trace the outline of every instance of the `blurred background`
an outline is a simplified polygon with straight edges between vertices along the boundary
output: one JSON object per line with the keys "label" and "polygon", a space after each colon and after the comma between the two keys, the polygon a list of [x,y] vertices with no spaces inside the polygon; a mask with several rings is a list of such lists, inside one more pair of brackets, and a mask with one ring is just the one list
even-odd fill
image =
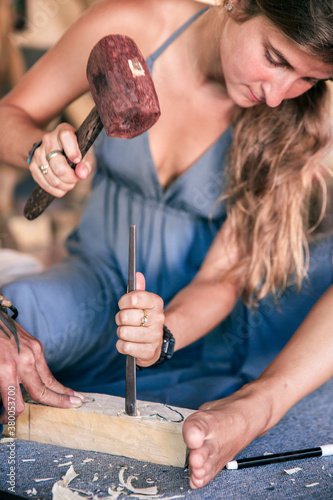
{"label": "blurred background", "polygon": [[[42,265],[48,265],[65,256],[64,240],[77,223],[83,203],[89,192],[90,186],[90,179],[85,182],[79,182],[75,189],[61,200],[55,200],[45,213],[34,221],[27,221],[23,215],[24,205],[35,184],[28,172],[0,163],[0,247],[27,253],[41,261]],[[0,97],[6,94],[21,79],[24,74],[48,49],[54,45],[64,32],[95,0],[0,0]],[[67,108],[50,127],[55,127],[59,121],[67,121],[77,129],[93,106],[92,97],[87,94]],[[2,252],[0,269],[7,268],[9,263]],[[21,256],[12,252],[13,259]]]}
{"label": "blurred background", "polygon": [[[20,260],[23,266],[28,255],[43,266],[47,266],[59,260],[66,255],[64,244],[65,238],[75,226],[80,216],[83,203],[89,193],[91,179],[78,183],[75,189],[63,198],[55,200],[43,215],[33,221],[27,221],[23,215],[24,205],[35,184],[29,173],[0,163],[0,248],[10,250],[7,262],[3,250],[0,257],[0,286],[1,278],[5,279],[6,270],[11,267],[14,259],[17,268]],[[70,25],[89,7],[99,0],[0,0],[0,97],[6,94],[21,79],[24,74],[59,38]],[[54,127],[60,120],[68,121],[77,129],[93,106],[92,97],[87,94],[67,108],[50,127]],[[327,216],[316,232],[322,233],[333,229],[332,189],[330,186]],[[333,154],[327,160],[333,167]],[[206,3],[214,4],[214,0],[200,0]]]}

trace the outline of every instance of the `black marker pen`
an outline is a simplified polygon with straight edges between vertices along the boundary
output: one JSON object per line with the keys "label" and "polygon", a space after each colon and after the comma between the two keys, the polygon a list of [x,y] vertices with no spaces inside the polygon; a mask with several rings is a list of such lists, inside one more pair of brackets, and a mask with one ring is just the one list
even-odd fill
{"label": "black marker pen", "polygon": [[233,470],[251,467],[264,465],[288,461],[310,458],[314,457],[327,456],[333,455],[333,444],[328,444],[318,447],[295,451],[286,452],[275,454],[269,454],[261,456],[240,459],[231,461],[226,464],[226,469]]}

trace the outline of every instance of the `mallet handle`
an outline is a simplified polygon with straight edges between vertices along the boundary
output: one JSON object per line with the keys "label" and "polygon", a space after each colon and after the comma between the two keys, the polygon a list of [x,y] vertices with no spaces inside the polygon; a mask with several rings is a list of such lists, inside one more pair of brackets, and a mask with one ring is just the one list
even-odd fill
{"label": "mallet handle", "polygon": [[[88,115],[76,132],[79,148],[83,158],[97,138],[103,127],[96,105]],[[38,185],[37,185],[32,192],[25,205],[24,212],[25,217],[29,220],[33,220],[43,213],[44,211],[54,199],[54,196],[47,192]],[[76,165],[67,159],[70,166],[75,169]]]}

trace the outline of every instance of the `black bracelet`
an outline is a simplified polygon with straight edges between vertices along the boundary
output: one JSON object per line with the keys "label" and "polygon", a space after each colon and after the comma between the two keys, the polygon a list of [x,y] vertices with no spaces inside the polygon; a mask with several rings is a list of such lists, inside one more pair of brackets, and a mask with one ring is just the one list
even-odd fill
{"label": "black bracelet", "polygon": [[[171,358],[174,354],[175,340],[170,330],[164,325],[163,326],[163,340],[160,357],[153,365],[151,365],[146,368],[154,367],[160,365]],[[136,365],[136,367],[138,371],[142,371],[143,367]]]}
{"label": "black bracelet", "polygon": [[27,163],[30,164],[32,160],[32,158],[34,154],[36,149],[42,144],[42,140],[41,140],[38,142],[34,143],[32,148],[29,152],[29,157],[28,155]]}
{"label": "black bracelet", "polygon": [[7,315],[7,309],[10,309],[13,313],[12,319],[16,319],[18,315],[18,313],[17,309],[13,306],[10,300],[3,296],[3,295],[0,289],[0,309],[1,311],[6,313]]}
{"label": "black bracelet", "polygon": [[170,359],[174,355],[175,340],[170,330],[164,325],[163,326],[163,340],[160,358],[151,366],[157,366],[161,364]]}

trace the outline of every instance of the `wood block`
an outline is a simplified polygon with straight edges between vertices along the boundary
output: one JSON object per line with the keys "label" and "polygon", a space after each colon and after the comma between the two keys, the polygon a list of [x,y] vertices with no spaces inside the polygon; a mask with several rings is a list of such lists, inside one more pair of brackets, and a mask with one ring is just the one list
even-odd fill
{"label": "wood block", "polygon": [[182,435],[182,429],[183,421],[194,411],[188,409],[173,407],[157,403],[137,401],[138,416],[132,418],[124,413],[125,403],[123,398],[113,396],[97,394],[84,394],[90,399],[77,409],[61,409],[38,404],[28,399],[24,412],[19,416],[16,422],[16,438],[26,440],[83,450],[103,452],[155,463],[180,467],[184,467],[186,454],[186,447]]}

